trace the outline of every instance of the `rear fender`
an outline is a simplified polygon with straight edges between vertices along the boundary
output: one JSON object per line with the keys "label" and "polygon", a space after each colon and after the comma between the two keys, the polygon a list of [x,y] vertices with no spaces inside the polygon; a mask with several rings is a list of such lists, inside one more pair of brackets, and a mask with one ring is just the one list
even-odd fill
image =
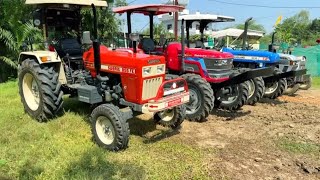
{"label": "rear fender", "polygon": [[61,60],[57,53],[56,52],[46,51],[32,51],[30,52],[24,52],[20,53],[19,58],[19,64],[24,60],[28,58],[31,58],[36,60],[39,64],[43,64],[52,63],[61,62]]}
{"label": "rear fender", "polygon": [[[53,67],[54,65],[56,70],[59,74],[59,82],[62,84],[67,84],[67,82],[64,69],[63,67],[63,63],[61,63],[61,59],[60,58],[57,54],[56,52],[44,51],[34,51],[30,52],[24,52],[20,53],[19,58],[19,64],[21,64],[24,60],[28,59],[32,59],[36,61],[37,63],[42,64],[53,64]],[[44,59],[41,57],[47,57],[47,60],[51,59],[49,61],[44,62],[40,59]]]}

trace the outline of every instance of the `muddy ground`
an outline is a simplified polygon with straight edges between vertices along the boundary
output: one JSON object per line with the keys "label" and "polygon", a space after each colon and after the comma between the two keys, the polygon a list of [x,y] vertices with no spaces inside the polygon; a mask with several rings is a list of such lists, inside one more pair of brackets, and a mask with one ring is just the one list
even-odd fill
{"label": "muddy ground", "polygon": [[[205,123],[184,122],[179,134],[174,135],[167,138],[173,141],[181,142],[214,150],[212,154],[208,153],[207,160],[204,165],[208,170],[210,177],[216,179],[320,179],[320,90],[311,90],[298,92],[294,97],[285,96],[275,100],[271,100],[265,99],[260,103],[255,106],[245,106],[241,111],[235,112],[214,111]],[[152,131],[145,136],[153,137]]]}

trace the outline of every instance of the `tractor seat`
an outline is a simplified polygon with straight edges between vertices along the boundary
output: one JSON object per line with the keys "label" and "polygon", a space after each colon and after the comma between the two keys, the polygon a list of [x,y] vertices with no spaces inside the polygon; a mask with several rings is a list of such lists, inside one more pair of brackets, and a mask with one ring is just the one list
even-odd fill
{"label": "tractor seat", "polygon": [[64,58],[68,53],[69,55],[70,62],[71,61],[75,61],[82,60],[82,56],[83,54],[82,50],[81,45],[76,38],[63,38],[65,39],[61,39],[58,44],[57,51],[60,57]]}
{"label": "tractor seat", "polygon": [[142,47],[142,51],[143,49],[144,53],[152,55],[163,55],[163,52],[154,50],[156,49],[155,42],[150,38],[143,38],[141,41]]}
{"label": "tractor seat", "polygon": [[205,47],[202,41],[195,41],[195,48],[204,48]]}

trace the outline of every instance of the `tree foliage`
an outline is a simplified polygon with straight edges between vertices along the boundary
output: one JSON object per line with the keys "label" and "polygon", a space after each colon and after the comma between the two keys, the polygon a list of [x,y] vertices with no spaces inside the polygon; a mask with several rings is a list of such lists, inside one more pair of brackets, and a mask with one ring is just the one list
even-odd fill
{"label": "tree foliage", "polygon": [[[159,38],[161,34],[166,34],[170,33],[168,31],[162,23],[161,23],[156,24],[155,22],[153,29],[154,36],[155,38]],[[144,35],[150,35],[150,29],[149,27],[145,29],[144,29],[142,33]]]}
{"label": "tree foliage", "polygon": [[277,32],[276,37],[278,41],[288,43],[292,45],[292,44],[313,45],[314,45],[318,36],[319,36],[320,24],[319,20],[315,19],[314,20],[310,20],[309,12],[307,10],[303,10],[291,17],[287,18],[280,24],[276,27],[275,31]]}
{"label": "tree foliage", "polygon": [[[263,25],[259,24],[254,20],[250,20],[252,21],[249,21],[249,29],[254,30],[265,32],[266,32],[266,31]],[[244,29],[244,23],[242,24],[238,24],[233,27],[239,29]]]}
{"label": "tree foliage", "polygon": [[[109,7],[105,9],[97,9],[98,29],[98,34],[102,41],[103,40],[111,40],[113,39],[115,34],[116,34],[120,31],[119,26],[120,28],[120,20],[116,18],[116,14],[113,13],[111,4],[109,4]],[[82,29],[85,30],[89,30],[93,32],[92,10],[90,9],[82,9],[81,13],[82,17]],[[127,4],[125,0],[116,0],[113,4],[115,7],[128,5]]]}

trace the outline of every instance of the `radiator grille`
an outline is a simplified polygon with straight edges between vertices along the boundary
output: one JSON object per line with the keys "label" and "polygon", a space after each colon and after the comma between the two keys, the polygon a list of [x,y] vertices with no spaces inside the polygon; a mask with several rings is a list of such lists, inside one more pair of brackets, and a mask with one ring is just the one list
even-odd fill
{"label": "radiator grille", "polygon": [[159,88],[162,83],[162,77],[156,77],[158,78],[147,79],[143,81],[143,85],[142,100],[144,100],[156,97],[157,93]]}

